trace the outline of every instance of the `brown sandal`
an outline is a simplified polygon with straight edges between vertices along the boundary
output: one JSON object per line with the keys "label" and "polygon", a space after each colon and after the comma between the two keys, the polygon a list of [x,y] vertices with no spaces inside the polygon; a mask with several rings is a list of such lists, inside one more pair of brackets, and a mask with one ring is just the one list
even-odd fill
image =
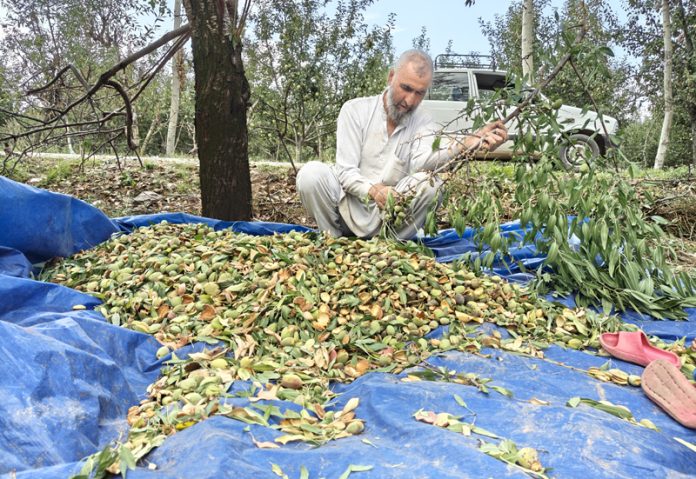
{"label": "brown sandal", "polygon": [[641,378],[642,388],[648,397],[678,422],[688,428],[696,429],[696,389],[675,365],[663,359],[658,359],[651,362],[645,369]]}

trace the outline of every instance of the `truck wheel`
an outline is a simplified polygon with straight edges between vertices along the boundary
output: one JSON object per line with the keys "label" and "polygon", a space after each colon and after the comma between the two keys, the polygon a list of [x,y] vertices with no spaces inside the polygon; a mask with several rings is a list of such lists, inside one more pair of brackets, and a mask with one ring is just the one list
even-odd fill
{"label": "truck wheel", "polygon": [[575,133],[564,139],[559,151],[561,161],[567,170],[576,170],[584,163],[592,163],[593,159],[600,155],[600,148],[596,141],[592,138],[585,134],[579,133]]}

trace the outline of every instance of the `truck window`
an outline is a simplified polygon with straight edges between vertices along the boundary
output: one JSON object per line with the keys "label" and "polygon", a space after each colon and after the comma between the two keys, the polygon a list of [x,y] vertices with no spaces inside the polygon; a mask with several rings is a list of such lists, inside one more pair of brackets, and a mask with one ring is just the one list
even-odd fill
{"label": "truck window", "polygon": [[492,96],[493,96],[496,91],[506,86],[506,79],[504,75],[499,74],[477,73],[476,72],[475,77],[477,83],[479,99],[486,100]]}
{"label": "truck window", "polygon": [[427,97],[429,100],[450,101],[466,102],[469,98],[469,80],[467,72],[439,72],[435,71],[433,81]]}

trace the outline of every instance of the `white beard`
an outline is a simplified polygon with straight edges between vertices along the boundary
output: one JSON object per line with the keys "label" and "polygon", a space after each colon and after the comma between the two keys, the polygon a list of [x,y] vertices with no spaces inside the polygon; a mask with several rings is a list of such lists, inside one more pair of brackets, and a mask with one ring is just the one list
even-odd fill
{"label": "white beard", "polygon": [[386,110],[388,118],[398,125],[408,119],[412,115],[413,110],[405,111],[401,111],[396,105],[393,98],[393,90],[391,86],[387,87],[386,102]]}

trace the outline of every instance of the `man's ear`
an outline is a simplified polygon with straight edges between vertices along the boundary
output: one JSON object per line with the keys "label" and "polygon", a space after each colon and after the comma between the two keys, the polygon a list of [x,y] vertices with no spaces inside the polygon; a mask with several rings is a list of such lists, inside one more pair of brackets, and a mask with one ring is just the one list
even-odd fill
{"label": "man's ear", "polygon": [[390,85],[395,74],[395,72],[393,68],[389,70],[388,76],[387,85]]}

